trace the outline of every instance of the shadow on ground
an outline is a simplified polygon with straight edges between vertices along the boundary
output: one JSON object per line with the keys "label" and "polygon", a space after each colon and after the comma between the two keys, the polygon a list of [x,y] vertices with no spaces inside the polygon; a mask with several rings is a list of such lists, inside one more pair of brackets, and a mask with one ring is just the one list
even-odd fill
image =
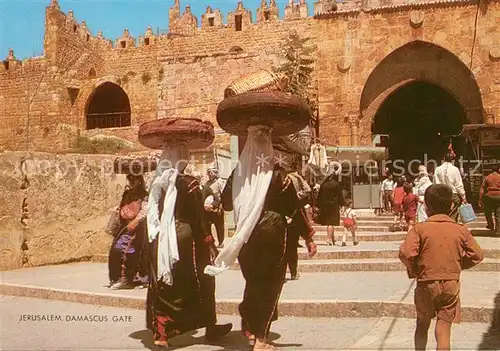
{"label": "shadow on ground", "polygon": [[[241,331],[232,330],[228,335],[217,342],[212,343],[208,343],[205,339],[204,335],[195,338],[196,331],[189,332],[171,339],[168,350],[175,350],[195,345],[199,345],[216,346],[221,348],[220,351],[249,350],[253,349],[248,343],[246,338],[242,335]],[[140,340],[145,347],[151,350],[161,350],[163,349],[154,345],[151,331],[147,330],[142,330],[130,334],[129,337],[138,340]],[[275,342],[282,336],[279,334],[271,332],[269,335],[269,340],[277,347],[301,347],[303,344],[281,344]]]}
{"label": "shadow on ground", "polygon": [[482,340],[479,346],[478,345],[478,350],[500,350],[500,292],[498,292],[495,297],[494,302],[495,307],[493,312],[492,321],[490,326],[488,330],[483,336]]}

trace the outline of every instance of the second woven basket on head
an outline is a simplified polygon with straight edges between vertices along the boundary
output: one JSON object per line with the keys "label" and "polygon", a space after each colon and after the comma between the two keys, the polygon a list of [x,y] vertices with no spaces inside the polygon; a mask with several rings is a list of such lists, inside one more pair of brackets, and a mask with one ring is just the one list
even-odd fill
{"label": "second woven basket on head", "polygon": [[283,92],[287,83],[286,79],[269,71],[259,71],[232,82],[225,92],[225,98],[219,105],[217,111],[217,120],[220,127],[230,134],[243,136],[248,133],[248,127],[255,125],[263,125],[273,129],[273,136],[282,136],[292,134],[306,127],[309,123],[311,116],[311,111],[308,105],[299,96]]}
{"label": "second woven basket on head", "polygon": [[224,98],[226,98],[248,92],[255,91],[281,91],[285,89],[288,83],[286,77],[279,75],[267,70],[263,70],[248,75],[232,82],[224,91]]}

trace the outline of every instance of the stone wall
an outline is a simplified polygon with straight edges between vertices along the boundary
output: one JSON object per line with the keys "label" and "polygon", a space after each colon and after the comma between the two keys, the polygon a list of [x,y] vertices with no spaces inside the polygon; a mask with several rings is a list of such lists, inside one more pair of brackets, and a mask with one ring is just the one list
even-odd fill
{"label": "stone wall", "polygon": [[[112,239],[104,230],[109,218],[108,210],[119,204],[126,182],[125,175],[113,173],[113,162],[116,156],[106,155],[78,155],[74,154],[56,155],[48,153],[1,152],[0,159],[0,270],[61,263],[70,261],[86,259],[96,254],[107,254]],[[206,170],[214,163],[214,153],[206,150],[200,150],[192,153],[193,164],[206,180]],[[139,156],[151,156],[160,153],[149,151],[136,154]],[[146,184],[150,183],[153,173],[145,175]]]}
{"label": "stone wall", "polygon": [[[107,222],[109,209],[118,204],[125,184],[125,176],[112,173],[112,162],[115,157],[99,155],[94,156],[72,155],[59,156],[51,154],[15,152],[2,152],[0,156],[0,234],[2,241],[0,256],[0,270],[59,263],[70,260],[80,259],[108,251],[111,238],[103,229]],[[23,219],[23,203],[27,213]]]}
{"label": "stone wall", "polygon": [[[224,88],[234,79],[259,69],[268,68],[277,63],[281,43],[292,29],[303,37],[309,37],[317,49],[315,70],[319,99],[320,139],[329,144],[352,145],[371,145],[371,126],[376,110],[389,94],[410,81],[422,80],[437,84],[452,94],[468,112],[470,122],[500,122],[500,2],[496,0],[478,6],[466,1],[408,3],[404,1],[349,1],[342,4],[336,12],[322,12],[332,1],[319,1],[315,18],[305,16],[305,0],[286,6],[284,20],[279,20],[274,2],[263,2],[258,11],[258,20],[255,24],[249,15],[252,10],[239,3],[227,17],[216,9],[208,8],[200,22],[187,8],[181,11],[181,4],[177,0],[168,15],[173,32],[156,37],[150,27],[136,40],[126,29],[114,45],[99,32],[94,38],[84,22],[77,23],[73,13],[63,14],[54,0],[46,10],[45,56],[20,63],[9,54],[7,70],[0,64],[0,120],[5,127],[1,131],[0,150],[33,150],[60,151],[47,135],[45,127],[57,124],[71,124],[83,131],[86,127],[85,111],[94,91],[104,82],[111,82],[121,87],[130,100],[132,126],[111,132],[135,142],[136,134],[130,132],[143,122],[162,117],[197,117],[215,122],[216,105],[222,100]],[[242,16],[242,28],[237,29],[235,16]],[[419,43],[433,47],[426,52]],[[475,27],[476,12],[479,19]]]}

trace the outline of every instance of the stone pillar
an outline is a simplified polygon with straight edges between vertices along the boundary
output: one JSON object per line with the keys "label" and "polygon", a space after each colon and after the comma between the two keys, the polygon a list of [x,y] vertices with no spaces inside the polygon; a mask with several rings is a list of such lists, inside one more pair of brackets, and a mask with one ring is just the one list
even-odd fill
{"label": "stone pillar", "polygon": [[359,116],[357,115],[350,115],[348,119],[348,121],[350,128],[350,142],[351,146],[359,146]]}
{"label": "stone pillar", "polygon": [[500,121],[496,121],[495,114],[495,110],[492,108],[485,107],[484,110],[484,123],[487,124],[493,124],[500,123]]}

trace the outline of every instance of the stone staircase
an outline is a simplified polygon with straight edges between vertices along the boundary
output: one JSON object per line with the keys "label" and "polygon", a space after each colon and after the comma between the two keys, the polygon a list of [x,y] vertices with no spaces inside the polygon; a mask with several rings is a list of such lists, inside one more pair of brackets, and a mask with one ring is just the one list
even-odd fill
{"label": "stone staircase", "polygon": [[[359,245],[353,246],[349,235],[346,247],[339,246],[343,229],[335,227],[336,246],[326,246],[326,227],[317,226],[315,239],[318,245],[318,255],[309,259],[305,248],[299,248],[299,281],[289,281],[285,284],[279,307],[280,315],[298,317],[375,317],[414,318],[413,293],[415,282],[407,278],[406,270],[398,258],[399,246],[407,233],[401,232],[388,232],[392,217],[367,215],[359,218],[357,238]],[[97,255],[89,262],[73,264],[32,268],[3,272],[1,284],[1,295],[33,297],[54,300],[78,302],[86,304],[144,309],[146,290],[133,290],[113,291],[103,287],[107,280],[107,255]],[[500,238],[492,237],[487,230],[480,230],[486,226],[484,217],[469,225],[486,254],[486,260],[473,269],[462,274],[462,293],[463,321],[489,323],[492,319],[496,309],[494,300],[500,289]],[[237,315],[244,288],[244,282],[237,263],[233,269],[217,277],[217,289],[218,313]]]}

